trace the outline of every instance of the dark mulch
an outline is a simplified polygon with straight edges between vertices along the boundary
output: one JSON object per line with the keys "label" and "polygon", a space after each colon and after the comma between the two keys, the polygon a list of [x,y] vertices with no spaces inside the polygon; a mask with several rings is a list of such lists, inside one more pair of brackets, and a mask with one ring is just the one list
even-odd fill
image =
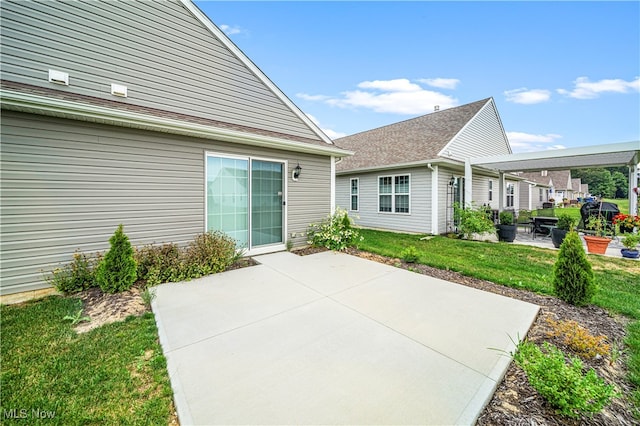
{"label": "dark mulch", "polygon": [[[626,357],[624,352],[615,361],[608,357],[583,361],[585,366],[596,370],[597,374],[616,386],[622,397],[614,400],[611,405],[592,417],[575,420],[557,415],[554,411],[528,382],[526,375],[515,363],[511,364],[492,398],[479,417],[477,425],[638,425],[630,410],[631,403],[623,396],[631,394],[632,386],[627,380]],[[604,335],[608,344],[620,351],[624,347],[625,331],[629,319],[619,316],[613,316],[601,308],[594,306],[580,308],[568,304],[554,297],[537,294],[526,290],[512,288],[453,272],[417,264],[407,264],[401,260],[377,255],[351,248],[345,251],[349,254],[398,267],[467,286],[538,305],[541,309],[526,338],[539,344],[547,341],[557,346],[567,353],[573,355],[572,350],[557,338],[547,336],[550,329],[548,320],[571,320],[575,321],[595,336]],[[300,255],[307,255],[327,250],[323,248],[311,248],[292,251]]]}

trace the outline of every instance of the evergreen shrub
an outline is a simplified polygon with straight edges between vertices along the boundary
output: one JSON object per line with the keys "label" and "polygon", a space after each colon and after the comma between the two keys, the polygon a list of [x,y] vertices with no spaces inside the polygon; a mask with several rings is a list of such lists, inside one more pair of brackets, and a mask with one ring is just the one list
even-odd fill
{"label": "evergreen shrub", "polygon": [[130,242],[123,230],[123,225],[120,224],[113,235],[110,239],[110,248],[104,256],[96,271],[96,281],[104,293],[115,293],[125,291],[131,288],[137,277],[137,266],[134,257],[134,252]]}
{"label": "evergreen shrub", "polygon": [[566,236],[561,246],[553,271],[553,286],[555,295],[562,300],[570,304],[578,306],[585,306],[589,304],[595,294],[596,290],[592,268],[586,256],[579,236],[576,231],[571,231]]}

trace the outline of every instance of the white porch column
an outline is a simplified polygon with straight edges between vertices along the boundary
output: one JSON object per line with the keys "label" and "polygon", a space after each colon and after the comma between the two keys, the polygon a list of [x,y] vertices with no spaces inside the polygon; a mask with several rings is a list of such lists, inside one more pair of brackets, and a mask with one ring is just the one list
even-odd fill
{"label": "white porch column", "polygon": [[471,206],[473,199],[472,191],[473,183],[472,174],[472,170],[469,157],[465,161],[465,179],[464,192],[465,206]]}
{"label": "white porch column", "polygon": [[505,183],[504,172],[500,171],[499,173],[498,188],[498,200],[499,198],[498,211],[500,212],[504,210],[504,208],[506,201]]}
{"label": "white porch column", "polygon": [[637,179],[639,169],[638,164],[630,166],[629,167],[628,195],[629,199],[629,214],[634,215],[638,214],[638,194],[635,193],[633,189],[638,187],[638,177]]}
{"label": "white porch column", "polygon": [[439,216],[439,205],[438,200],[439,196],[438,185],[438,165],[429,167],[431,168],[431,229],[431,233],[435,235],[439,234],[438,220]]}

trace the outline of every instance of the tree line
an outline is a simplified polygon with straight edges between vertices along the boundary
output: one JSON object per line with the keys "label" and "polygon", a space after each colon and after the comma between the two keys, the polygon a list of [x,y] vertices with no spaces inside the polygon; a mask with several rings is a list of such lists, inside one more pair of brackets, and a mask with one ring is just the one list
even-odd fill
{"label": "tree line", "polygon": [[628,176],[629,172],[629,168],[625,166],[620,167],[577,169],[571,170],[571,178],[580,178],[582,182],[589,185],[589,193],[595,196],[600,196],[608,198],[627,198],[629,193],[629,180]]}

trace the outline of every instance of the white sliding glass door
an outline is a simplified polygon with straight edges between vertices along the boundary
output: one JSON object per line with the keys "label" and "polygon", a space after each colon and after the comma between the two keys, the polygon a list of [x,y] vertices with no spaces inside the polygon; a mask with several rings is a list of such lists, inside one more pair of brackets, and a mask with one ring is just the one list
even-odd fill
{"label": "white sliding glass door", "polygon": [[255,247],[282,244],[284,240],[284,194],[285,162],[275,161],[208,154],[206,158],[206,230],[220,230],[236,240],[239,247],[250,249]]}

